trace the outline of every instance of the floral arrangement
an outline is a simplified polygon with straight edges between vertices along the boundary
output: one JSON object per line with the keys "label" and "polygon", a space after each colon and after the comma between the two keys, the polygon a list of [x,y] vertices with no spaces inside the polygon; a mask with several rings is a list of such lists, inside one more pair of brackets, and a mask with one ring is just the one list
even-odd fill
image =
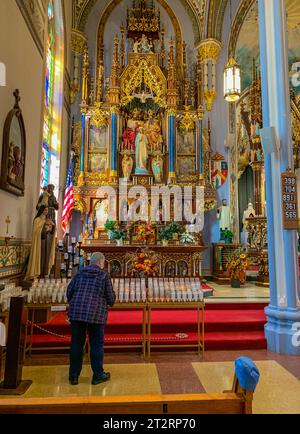
{"label": "floral arrangement", "polygon": [[146,243],[147,242],[151,242],[155,240],[155,231],[152,225],[144,224],[140,224],[137,229],[137,241]]}
{"label": "floral arrangement", "polygon": [[242,252],[238,249],[230,258],[228,265],[226,274],[232,279],[230,280],[239,280],[243,285],[246,281],[246,272],[249,266],[249,262],[247,258],[247,254]]}
{"label": "floral arrangement", "polygon": [[196,241],[194,236],[192,234],[185,232],[187,233],[183,233],[181,236],[180,242],[183,244],[195,244]]}
{"label": "floral arrangement", "polygon": [[132,275],[137,275],[145,277],[153,276],[157,274],[158,274],[159,270],[158,263],[158,259],[154,252],[145,250],[142,251],[137,253],[133,256],[132,267]]}

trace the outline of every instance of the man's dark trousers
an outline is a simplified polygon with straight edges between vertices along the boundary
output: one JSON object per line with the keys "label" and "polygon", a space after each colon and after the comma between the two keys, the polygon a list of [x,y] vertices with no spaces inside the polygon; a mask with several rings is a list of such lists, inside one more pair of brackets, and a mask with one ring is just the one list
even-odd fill
{"label": "man's dark trousers", "polygon": [[94,324],[76,321],[71,321],[72,337],[70,356],[70,367],[69,378],[79,378],[82,369],[83,359],[83,351],[87,333],[88,333],[91,350],[90,355],[91,361],[91,365],[94,375],[94,379],[100,379],[103,373],[104,345],[104,333],[105,325]]}

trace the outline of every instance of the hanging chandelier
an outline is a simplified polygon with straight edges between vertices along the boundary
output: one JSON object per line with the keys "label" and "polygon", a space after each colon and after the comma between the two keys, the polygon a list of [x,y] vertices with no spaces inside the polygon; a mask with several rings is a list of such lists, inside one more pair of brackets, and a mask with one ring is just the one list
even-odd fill
{"label": "hanging chandelier", "polygon": [[[224,97],[226,101],[231,103],[239,100],[241,93],[241,71],[240,67],[232,55],[229,60],[224,70]],[[230,17],[231,29],[232,27],[232,1],[230,0]]]}
{"label": "hanging chandelier", "polygon": [[239,100],[241,93],[241,72],[240,67],[237,63],[233,57],[231,57],[228,62],[224,70],[224,97],[227,102],[236,102]]}

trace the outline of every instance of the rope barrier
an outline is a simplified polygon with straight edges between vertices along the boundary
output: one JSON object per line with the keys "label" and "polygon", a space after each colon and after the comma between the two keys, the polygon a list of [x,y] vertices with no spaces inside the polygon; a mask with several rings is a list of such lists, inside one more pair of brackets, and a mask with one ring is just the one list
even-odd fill
{"label": "rope barrier", "polygon": [[[63,335],[52,332],[30,321],[27,321],[29,325],[34,327],[45,333],[68,341],[70,340],[70,336]],[[186,339],[190,336],[188,335],[183,333],[179,333],[172,337],[173,336],[167,337],[161,337],[159,338],[155,337],[151,338],[151,341],[173,341]],[[142,339],[142,335],[141,338],[133,337],[124,337],[116,338],[108,337],[104,339],[107,341],[135,341],[141,339]]]}

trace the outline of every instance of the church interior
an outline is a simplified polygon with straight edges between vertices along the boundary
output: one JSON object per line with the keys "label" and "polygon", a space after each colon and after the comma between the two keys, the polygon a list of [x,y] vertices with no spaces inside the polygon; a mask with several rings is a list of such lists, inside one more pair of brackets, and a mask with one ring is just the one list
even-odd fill
{"label": "church interior", "polygon": [[[300,0],[41,0],[1,0],[0,5],[0,239],[0,413],[58,413],[85,412],[102,413],[300,413],[300,221],[298,211],[300,189]],[[111,374],[111,381],[97,386],[90,386],[89,343],[84,348],[84,366],[78,387],[68,383],[68,372],[71,335],[67,289],[75,274],[90,266],[97,251],[105,255],[105,264],[117,301],[109,309],[104,341],[105,367]],[[246,369],[253,387],[243,383]]]}

